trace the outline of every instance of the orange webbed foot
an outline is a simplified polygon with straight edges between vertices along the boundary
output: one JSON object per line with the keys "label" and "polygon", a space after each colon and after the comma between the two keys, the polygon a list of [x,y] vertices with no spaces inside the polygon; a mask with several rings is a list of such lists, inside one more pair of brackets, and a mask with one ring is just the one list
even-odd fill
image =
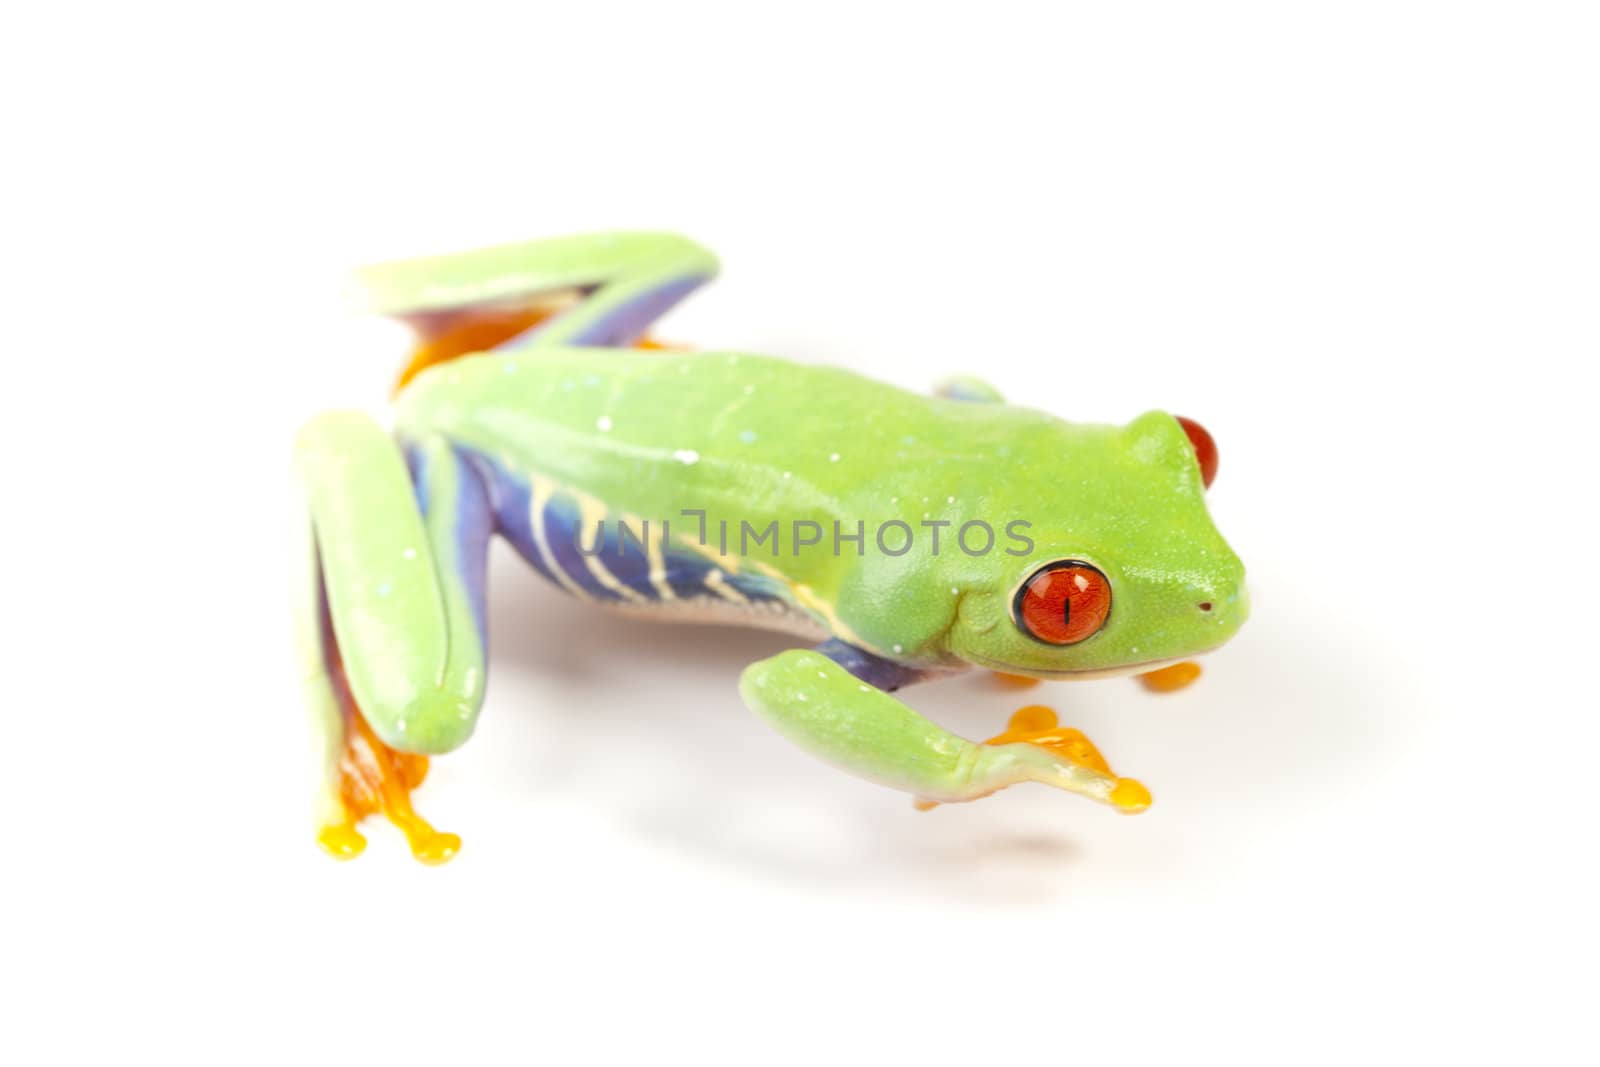
{"label": "orange webbed foot", "polygon": [[381,742],[358,712],[347,715],[345,749],[339,765],[339,797],[342,819],[324,826],[317,837],[321,846],[337,859],[351,859],[363,853],[367,842],[356,826],[369,815],[381,814],[405,834],[414,857],[422,862],[436,865],[449,861],[460,849],[461,841],[458,835],[437,831],[412,807],[411,792],[426,778],[429,762],[426,756],[394,750]]}
{"label": "orange webbed foot", "polygon": [[1107,762],[1093,743],[1080,731],[1074,728],[1059,726],[1059,719],[1054,710],[1042,705],[1028,705],[1013,714],[1005,731],[983,742],[990,745],[1024,742],[1055,751],[1074,763],[1108,774],[1112,773]]}
{"label": "orange webbed foot", "polygon": [[1152,799],[1148,789],[1135,779],[1118,777],[1095,745],[1078,729],[1060,726],[1058,717],[1053,709],[1040,705],[1028,705],[1014,713],[1005,731],[984,743],[994,745],[1022,742],[1047,749],[1080,766],[1092,769],[1118,779],[1108,799],[1118,810],[1127,813],[1137,813],[1149,807]]}
{"label": "orange webbed foot", "polygon": [[[1060,726],[1056,711],[1043,705],[1028,705],[1017,710],[1011,717],[1005,731],[985,741],[986,745],[996,746],[1017,743],[1029,744],[1049,751],[1069,762],[1116,779],[1116,783],[1106,799],[1121,812],[1131,814],[1141,812],[1150,806],[1152,798],[1148,789],[1135,779],[1117,776],[1096,746],[1078,729]],[[914,804],[918,811],[928,811],[938,806],[937,802],[918,797]]]}

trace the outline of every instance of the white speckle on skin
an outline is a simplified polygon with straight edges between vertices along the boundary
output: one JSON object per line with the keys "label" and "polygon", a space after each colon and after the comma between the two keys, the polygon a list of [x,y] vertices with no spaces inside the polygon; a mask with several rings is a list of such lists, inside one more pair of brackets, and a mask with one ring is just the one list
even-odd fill
{"label": "white speckle on skin", "polygon": [[959,587],[951,587],[950,591],[952,595],[959,595]]}
{"label": "white speckle on skin", "polygon": [[903,652],[903,646],[899,644],[895,644],[892,646],[892,650],[895,654],[899,654]]}
{"label": "white speckle on skin", "polygon": [[407,560],[414,560],[417,556],[417,552],[415,548],[408,548],[403,551],[403,557]]}
{"label": "white speckle on skin", "polygon": [[392,587],[389,582],[385,582],[378,585],[376,592],[379,597],[388,597],[392,591]]}
{"label": "white speckle on skin", "polygon": [[739,440],[744,443],[754,443],[757,439],[757,435],[755,431],[747,429],[740,432],[738,435]]}
{"label": "white speckle on skin", "polygon": [[872,691],[870,687],[864,684],[858,686],[858,689],[863,692],[869,693]]}
{"label": "white speckle on skin", "polygon": [[797,701],[804,702],[808,700],[808,696],[802,692],[801,694],[797,694]]}
{"label": "white speckle on skin", "polygon": [[956,499],[953,495],[947,497],[947,503],[951,504],[955,503]]}
{"label": "white speckle on skin", "polygon": [[697,451],[690,449],[681,449],[675,451],[673,454],[678,461],[686,465],[693,465],[699,461],[700,456]]}
{"label": "white speckle on skin", "polygon": [[599,432],[609,432],[613,426],[613,422],[609,415],[600,415],[596,421],[596,427]]}
{"label": "white speckle on skin", "polygon": [[825,680],[827,677],[826,671],[818,671],[818,677]]}
{"label": "white speckle on skin", "polygon": [[835,463],[840,461],[841,455],[836,452],[830,454],[829,461]]}
{"label": "white speckle on skin", "polygon": [[403,718],[396,721],[396,727],[399,732],[405,733],[407,729],[407,722]]}
{"label": "white speckle on skin", "polygon": [[792,472],[788,471],[784,471],[782,475],[783,479],[790,479],[792,476]]}

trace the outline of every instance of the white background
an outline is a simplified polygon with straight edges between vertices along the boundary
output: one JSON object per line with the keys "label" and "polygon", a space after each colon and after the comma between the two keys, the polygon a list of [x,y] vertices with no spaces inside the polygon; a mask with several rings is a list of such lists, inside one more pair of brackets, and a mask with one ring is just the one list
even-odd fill
{"label": "white background", "polygon": [[[525,3],[500,10],[129,4],[7,16],[5,211],[6,666],[2,1057],[9,1063],[100,1058],[373,1062],[944,1062],[1591,1062],[1594,1054],[1595,448],[1598,37],[1591,4],[1385,3],[755,5]],[[381,406],[405,338],[341,304],[343,272],[363,261],[533,236],[626,226],[680,229],[720,252],[725,275],[660,327],[668,339],[845,364],[916,390],[960,370],[1071,419],[1121,421],[1158,406],[1202,419],[1222,447],[1212,510],[1249,569],[1255,617],[1191,690],[1160,699],[1123,680],[1035,689],[1157,795],[1136,820],[1031,787],[930,815],[795,752],[739,706],[737,672],[785,643],[768,635],[623,623],[559,598],[499,551],[492,562],[492,685],[479,736],[436,767],[418,805],[466,846],[446,869],[416,866],[392,829],[372,823],[368,855],[341,867],[317,853],[308,820],[312,759],[287,644],[288,447],[296,423],[329,405]],[[1020,699],[975,676],[909,692],[918,708],[973,737],[995,732]]]}

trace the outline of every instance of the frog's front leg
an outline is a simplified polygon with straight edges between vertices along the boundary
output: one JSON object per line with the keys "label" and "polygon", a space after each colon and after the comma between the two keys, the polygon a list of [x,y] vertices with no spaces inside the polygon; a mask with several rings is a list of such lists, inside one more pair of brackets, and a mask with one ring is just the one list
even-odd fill
{"label": "frog's front leg", "polygon": [[858,776],[938,803],[977,800],[1016,783],[1036,781],[1077,793],[1131,814],[1149,806],[1149,793],[1139,782],[1110,774],[1096,753],[1092,760],[1073,747],[1021,741],[982,745],[948,732],[846,668],[826,653],[838,642],[830,642],[814,650],[791,650],[749,666],[741,677],[741,692],[747,705],[791,741],[821,759]]}
{"label": "frog's front leg", "polygon": [[449,859],[460,846],[455,835],[437,833],[411,809],[409,793],[426,771],[426,756],[454,750],[471,734],[482,701],[485,671],[483,585],[492,514],[484,484],[470,466],[441,439],[411,444],[406,455],[374,421],[359,413],[331,413],[312,420],[299,432],[295,464],[305,492],[310,535],[298,622],[307,693],[323,739],[324,775],[319,816],[322,844],[339,857],[356,856],[365,844],[355,825],[367,814],[382,812],[406,833],[416,857],[430,863]]}

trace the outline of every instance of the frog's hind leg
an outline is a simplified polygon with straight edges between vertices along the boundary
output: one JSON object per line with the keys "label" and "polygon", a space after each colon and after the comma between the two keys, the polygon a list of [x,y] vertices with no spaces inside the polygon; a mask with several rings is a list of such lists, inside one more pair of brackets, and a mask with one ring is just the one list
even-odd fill
{"label": "frog's hind leg", "polygon": [[438,832],[412,808],[410,793],[421,784],[429,768],[428,756],[394,750],[380,741],[362,715],[351,694],[333,630],[325,593],[318,580],[319,617],[317,658],[305,681],[322,749],[322,779],[317,814],[319,843],[335,858],[350,859],[364,851],[366,842],[356,825],[369,815],[382,813],[406,834],[415,855],[427,862],[444,862],[460,849],[457,835]]}
{"label": "frog's hind leg", "polygon": [[332,413],[313,419],[297,438],[296,463],[307,501],[307,540],[298,623],[307,697],[322,739],[321,842],[337,856],[355,856],[365,845],[355,825],[366,815],[381,812],[405,832],[417,857],[430,863],[449,859],[460,845],[454,835],[436,833],[411,807],[409,793],[426,772],[426,756],[454,750],[471,734],[482,701],[485,671],[483,586],[492,515],[485,486],[469,464],[440,439],[412,443],[406,455],[372,420],[358,413]]}
{"label": "frog's hind leg", "polygon": [[665,233],[604,233],[517,243],[461,253],[376,265],[361,271],[359,278],[374,311],[404,319],[417,331],[420,343],[396,387],[401,387],[422,370],[458,356],[505,346],[627,346],[636,344],[656,320],[715,274],[717,263],[711,253],[685,238]]}

